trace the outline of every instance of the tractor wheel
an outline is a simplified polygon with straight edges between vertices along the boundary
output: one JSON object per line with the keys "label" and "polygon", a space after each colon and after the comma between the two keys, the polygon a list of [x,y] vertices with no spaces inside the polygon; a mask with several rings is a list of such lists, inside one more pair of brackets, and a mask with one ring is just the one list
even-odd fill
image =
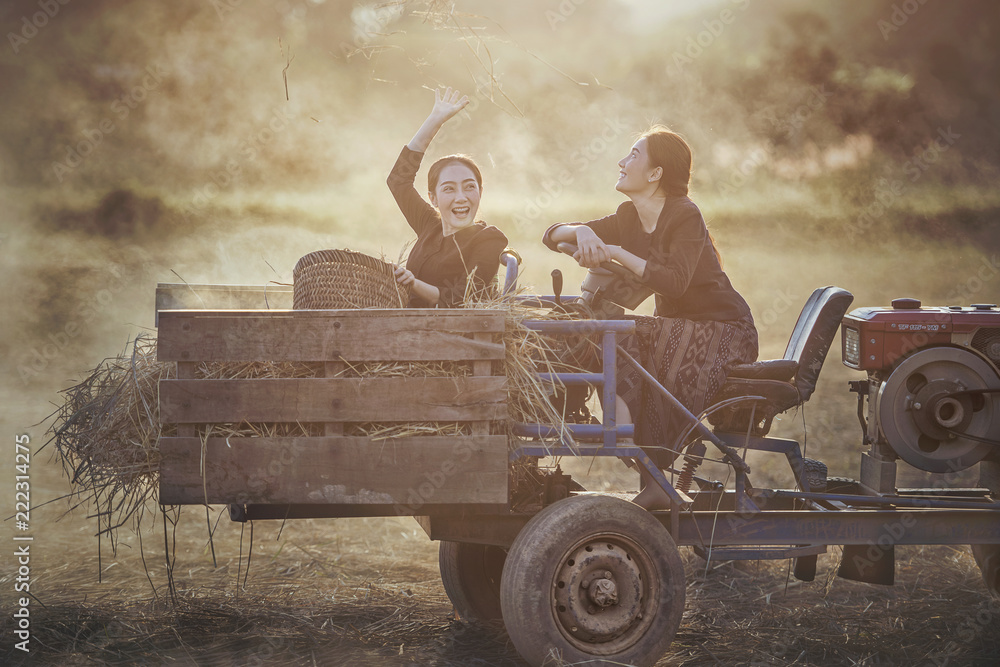
{"label": "tractor wheel", "polygon": [[561,663],[652,665],[664,654],[675,636],[683,614],[685,593],[684,569],[676,545],[662,524],[639,506],[618,498],[593,494],[570,497],[545,508],[524,526],[508,553],[501,586],[502,617],[511,640],[523,658],[532,665]]}
{"label": "tractor wheel", "polygon": [[461,620],[489,623],[501,621],[500,590],[501,577],[507,553],[502,548],[490,545],[442,541],[439,548],[439,567],[444,588]]}
{"label": "tractor wheel", "polygon": [[1000,545],[992,544],[987,544],[983,545],[972,545],[971,549],[983,576],[983,580],[991,594],[996,597],[1000,598]]}
{"label": "tractor wheel", "polygon": [[828,468],[823,462],[813,459],[805,458],[803,461],[803,476],[808,484],[810,492],[822,493],[826,491],[828,475]]}

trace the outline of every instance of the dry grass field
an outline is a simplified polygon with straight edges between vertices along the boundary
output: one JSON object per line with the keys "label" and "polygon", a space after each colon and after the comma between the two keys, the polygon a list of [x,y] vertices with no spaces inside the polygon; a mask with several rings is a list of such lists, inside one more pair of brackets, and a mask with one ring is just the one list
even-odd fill
{"label": "dry grass field", "polygon": [[[802,303],[816,286],[839,285],[855,294],[854,306],[882,306],[903,295],[934,305],[1000,303],[1000,148],[997,37],[1000,20],[994,0],[852,3],[773,0],[558,2],[283,0],[279,2],[98,0],[74,3],[1,2],[0,117],[0,437],[4,442],[0,577],[0,665],[521,665],[502,628],[475,627],[455,618],[437,572],[437,545],[409,518],[231,523],[223,508],[184,508],[174,531],[152,504],[139,524],[98,540],[93,506],[74,507],[73,487],[45,443],[61,393],[140,333],[154,334],[154,294],[157,283],[289,284],[296,259],[316,249],[346,248],[395,260],[411,237],[384,183],[397,154],[429,111],[434,86],[454,85],[473,101],[436,139],[430,153],[468,152],[484,167],[481,218],[502,228],[524,259],[523,283],[536,293],[551,293],[550,270],[560,268],[572,293],[583,271],[538,243],[548,224],[605,216],[619,204],[616,163],[650,122],[663,122],[687,136],[696,154],[692,190],[725,259],[725,269],[756,315],[763,359],[780,356]],[[788,562],[706,563],[684,550],[688,607],[664,665],[926,666],[1000,664],[1000,602],[989,597],[967,545],[898,548],[895,586],[887,588],[838,579],[839,547],[831,546],[811,584],[792,579]],[[857,476],[862,444],[850,382],[863,377],[843,366],[835,343],[815,394],[802,411],[782,416],[772,433],[798,440],[836,476]],[[590,490],[632,489],[638,481],[619,461],[563,460],[560,464]],[[15,437],[30,438],[31,530],[15,527]],[[30,535],[30,654],[16,649],[21,581],[13,537]],[[785,468],[762,454],[751,458],[756,486],[790,486]],[[900,484],[917,486],[941,481],[900,465]],[[975,470],[944,480],[949,486],[976,484]],[[176,555],[171,593],[164,560],[166,549]],[[725,469],[706,467],[702,472],[725,479]]]}

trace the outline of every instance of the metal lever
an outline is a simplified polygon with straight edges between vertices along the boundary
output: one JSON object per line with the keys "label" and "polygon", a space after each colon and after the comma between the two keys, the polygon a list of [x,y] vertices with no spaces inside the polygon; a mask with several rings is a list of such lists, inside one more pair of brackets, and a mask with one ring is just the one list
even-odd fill
{"label": "metal lever", "polygon": [[561,299],[561,294],[563,287],[563,277],[561,271],[558,269],[553,269],[551,273],[553,286],[553,290],[556,308],[562,308]]}

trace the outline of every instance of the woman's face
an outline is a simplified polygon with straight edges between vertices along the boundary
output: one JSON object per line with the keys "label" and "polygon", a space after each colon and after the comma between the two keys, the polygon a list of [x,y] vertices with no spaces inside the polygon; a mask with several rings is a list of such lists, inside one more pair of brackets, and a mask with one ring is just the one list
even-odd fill
{"label": "woman's face", "polygon": [[462,228],[472,224],[475,220],[481,196],[480,187],[471,169],[461,164],[450,164],[442,169],[434,192],[430,193],[431,203],[439,210],[445,231]]}
{"label": "woman's face", "polygon": [[651,166],[647,149],[647,141],[644,136],[634,144],[628,155],[618,162],[620,173],[616,186],[617,190],[625,194],[634,193],[647,189],[652,185],[658,188],[658,181],[662,174],[662,169]]}

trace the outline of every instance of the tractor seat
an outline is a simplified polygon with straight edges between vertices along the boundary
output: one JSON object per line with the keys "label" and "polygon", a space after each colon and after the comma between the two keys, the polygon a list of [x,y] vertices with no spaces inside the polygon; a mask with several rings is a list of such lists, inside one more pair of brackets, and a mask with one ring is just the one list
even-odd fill
{"label": "tractor seat", "polygon": [[798,368],[798,362],[793,359],[779,359],[775,360],[758,361],[747,364],[741,364],[734,367],[729,374],[729,378],[778,380],[779,381],[790,382]]}
{"label": "tractor seat", "polygon": [[764,400],[739,402],[711,413],[708,420],[718,431],[737,432],[763,436],[767,434],[776,415],[802,404],[810,398],[815,389],[820,371],[843,318],[853,300],[851,293],[839,287],[830,286],[817,289],[811,294],[797,320],[782,359],[759,361],[734,367],[723,385],[714,397],[712,403],[747,396],[761,396]]}

